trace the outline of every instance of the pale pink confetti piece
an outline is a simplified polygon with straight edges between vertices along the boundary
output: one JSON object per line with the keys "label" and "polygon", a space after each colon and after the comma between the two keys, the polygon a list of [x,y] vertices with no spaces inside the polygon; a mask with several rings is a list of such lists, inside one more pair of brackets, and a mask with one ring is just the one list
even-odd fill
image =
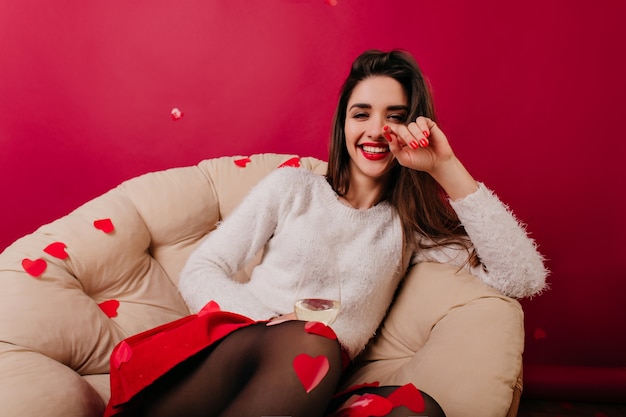
{"label": "pale pink confetti piece", "polygon": [[173,108],[171,111],[171,116],[173,121],[177,121],[181,119],[184,115],[184,114],[181,110],[177,108]]}

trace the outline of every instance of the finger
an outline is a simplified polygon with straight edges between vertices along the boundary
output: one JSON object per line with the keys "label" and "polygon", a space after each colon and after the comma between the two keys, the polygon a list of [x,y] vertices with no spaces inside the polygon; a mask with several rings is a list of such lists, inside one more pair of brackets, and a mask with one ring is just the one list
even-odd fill
{"label": "finger", "polygon": [[384,125],[383,128],[383,136],[388,142],[390,146],[390,150],[393,147],[399,147],[400,145],[399,138],[396,132],[388,125]]}
{"label": "finger", "polygon": [[419,148],[419,143],[417,138],[413,136],[413,135],[406,125],[401,125],[396,128],[396,132],[399,138],[407,145],[413,149]]}
{"label": "finger", "polygon": [[402,165],[406,164],[407,158],[410,158],[410,153],[412,148],[406,145],[406,144],[391,127],[387,127],[387,129],[383,128],[384,132],[383,134],[389,143],[389,147],[390,151],[398,161]]}
{"label": "finger", "polygon": [[415,122],[409,123],[408,128],[411,133],[416,139],[420,147],[427,147],[429,144],[428,136],[429,138],[430,134],[426,118],[422,117],[418,117]]}
{"label": "finger", "polygon": [[270,321],[266,323],[266,325],[267,327],[277,325],[288,321],[292,321],[294,319],[289,318],[285,318],[279,317],[280,318],[273,319]]}

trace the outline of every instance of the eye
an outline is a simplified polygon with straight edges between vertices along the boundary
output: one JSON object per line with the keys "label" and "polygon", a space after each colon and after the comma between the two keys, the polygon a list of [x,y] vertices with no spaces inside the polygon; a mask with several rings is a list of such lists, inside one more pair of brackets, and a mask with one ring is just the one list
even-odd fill
{"label": "eye", "polygon": [[352,118],[357,119],[365,119],[369,116],[368,113],[362,112],[357,112],[352,115]]}
{"label": "eye", "polygon": [[406,119],[406,115],[402,114],[391,114],[387,116],[388,118],[389,119],[396,123],[404,123]]}

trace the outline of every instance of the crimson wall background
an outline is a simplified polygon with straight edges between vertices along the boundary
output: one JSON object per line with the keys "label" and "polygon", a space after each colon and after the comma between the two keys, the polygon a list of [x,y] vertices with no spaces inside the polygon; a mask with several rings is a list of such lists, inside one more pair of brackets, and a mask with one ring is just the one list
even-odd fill
{"label": "crimson wall background", "polygon": [[[526,342],[527,392],[538,395],[548,392],[547,378],[568,369],[568,380],[588,379],[590,369],[614,387],[626,387],[626,334],[624,330],[626,278],[624,212],[626,87],[624,54],[626,3],[618,0],[532,0],[521,3],[453,0],[332,0],[88,1],[0,0],[0,249],[127,179],[146,172],[194,164],[205,158],[276,151],[326,158],[328,132],[339,88],[354,57],[367,48],[403,48],[413,52],[431,81],[442,127],[470,172],[496,191],[527,224],[549,262],[551,291],[523,303],[526,313]],[[174,122],[170,111],[178,107],[185,116]]]}

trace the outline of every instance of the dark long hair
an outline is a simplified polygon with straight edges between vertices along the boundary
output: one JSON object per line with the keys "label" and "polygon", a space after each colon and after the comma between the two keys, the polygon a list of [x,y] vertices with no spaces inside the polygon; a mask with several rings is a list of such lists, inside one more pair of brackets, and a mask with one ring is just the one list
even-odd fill
{"label": "dark long hair", "polygon": [[[385,76],[393,78],[401,84],[407,96],[409,108],[407,122],[413,121],[419,116],[425,116],[437,122],[430,88],[417,63],[408,52],[399,50],[385,52],[369,49],[354,60],[349,74],[342,87],[333,120],[331,135],[327,177],[328,182],[339,195],[346,195],[350,185],[349,163],[350,156],[346,147],[344,129],[347,111],[347,105],[354,89],[362,81],[373,76]],[[456,214],[449,204],[441,187],[428,173],[405,168],[396,161],[390,172],[383,198],[391,203],[396,209],[401,219],[405,241],[411,249],[428,248],[452,244],[461,246],[469,250],[471,245],[468,237]],[[479,264],[475,252],[470,258],[473,265]],[[429,238],[432,242],[424,242],[421,237]]]}

